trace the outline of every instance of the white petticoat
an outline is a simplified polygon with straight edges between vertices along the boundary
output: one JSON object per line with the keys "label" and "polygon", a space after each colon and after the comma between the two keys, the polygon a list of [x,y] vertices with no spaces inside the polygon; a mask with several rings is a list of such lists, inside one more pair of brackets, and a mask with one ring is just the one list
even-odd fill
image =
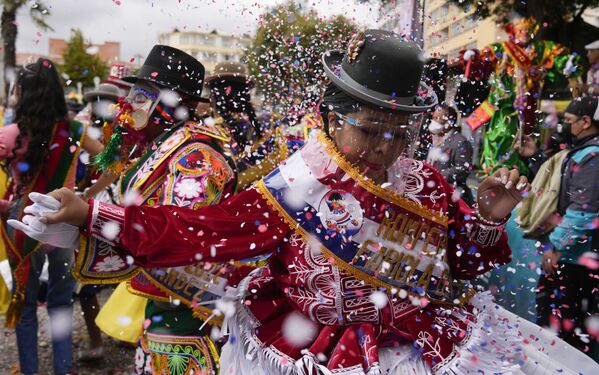
{"label": "white petticoat", "polygon": [[[560,339],[554,334],[511,313],[494,303],[489,293],[480,293],[469,302],[480,311],[479,318],[470,336],[456,357],[436,369],[435,374],[453,375],[468,374],[519,374],[536,375],[551,374],[592,375],[599,374],[599,365],[587,356]],[[225,323],[233,342],[228,342],[223,348],[220,362],[222,375],[242,374],[247,375],[425,375],[434,373],[424,362],[417,351],[410,344],[394,348],[380,348],[379,353],[380,364],[366,373],[360,368],[331,371],[317,362],[314,357],[308,353],[294,363],[273,347],[263,347],[253,333],[258,324],[240,303],[237,295],[235,313],[227,317]],[[496,345],[485,345],[491,340],[504,343],[505,352],[501,352]]]}

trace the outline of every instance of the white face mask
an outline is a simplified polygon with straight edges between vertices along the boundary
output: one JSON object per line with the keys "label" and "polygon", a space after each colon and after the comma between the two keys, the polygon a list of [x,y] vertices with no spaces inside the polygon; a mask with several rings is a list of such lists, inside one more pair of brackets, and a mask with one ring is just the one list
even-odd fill
{"label": "white face mask", "polygon": [[153,112],[158,104],[160,91],[157,87],[148,83],[142,81],[137,83],[130,91],[125,100],[130,103],[132,107],[131,117],[132,117],[135,123],[130,126],[134,130],[139,131],[146,127],[150,116]]}
{"label": "white face mask", "polygon": [[445,128],[445,126],[434,120],[431,120],[428,129],[430,133],[437,135],[443,132]]}

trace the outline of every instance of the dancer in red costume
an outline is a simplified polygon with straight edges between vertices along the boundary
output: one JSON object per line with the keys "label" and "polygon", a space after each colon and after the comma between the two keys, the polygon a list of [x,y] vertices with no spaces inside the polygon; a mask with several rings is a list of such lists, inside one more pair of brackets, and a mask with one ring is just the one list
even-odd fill
{"label": "dancer in red costume", "polygon": [[[50,194],[63,203],[59,211],[39,219],[50,224],[65,222],[84,227],[85,234],[103,239],[101,222],[111,221],[119,226],[118,236],[113,240],[116,246],[143,267],[169,267],[204,262],[236,260],[270,253],[269,264],[252,272],[234,289],[229,289],[230,300],[221,303],[229,330],[228,355],[222,359],[221,374],[353,374],[584,373],[598,371],[588,358],[539,327],[523,321],[494,304],[489,294],[473,294],[466,281],[510,259],[502,224],[530,185],[514,170],[501,169],[479,185],[478,209],[471,209],[456,197],[445,179],[428,165],[408,158],[420,125],[421,113],[432,108],[437,102],[430,89],[420,84],[423,62],[419,48],[389,32],[371,30],[355,35],[346,51],[329,51],[323,55],[323,65],[332,83],[325,92],[321,108],[325,124],[323,131],[258,183],[221,204],[193,211],[170,206],[124,208],[84,201],[62,189]],[[337,219],[329,207],[332,190],[341,196],[336,203],[351,215],[351,222],[338,223],[328,231],[327,221]]]}

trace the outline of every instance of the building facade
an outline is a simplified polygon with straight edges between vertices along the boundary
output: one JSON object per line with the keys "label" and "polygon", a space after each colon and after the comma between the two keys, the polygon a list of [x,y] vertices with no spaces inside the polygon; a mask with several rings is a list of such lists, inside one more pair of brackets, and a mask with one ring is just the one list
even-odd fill
{"label": "building facade", "polygon": [[[68,40],[57,38],[49,38],[48,43],[48,54],[46,55],[33,53],[21,52],[17,53],[16,58],[16,62],[18,66],[22,66],[28,63],[36,60],[40,57],[48,58],[53,61],[61,65],[64,61],[62,56],[68,44]],[[89,44],[87,47],[87,52],[91,54],[97,54],[102,61],[109,63],[122,63],[127,65],[136,66],[125,62],[121,62],[121,46],[120,42],[108,41],[101,44]]]}
{"label": "building facade", "polygon": [[227,61],[240,61],[244,52],[250,45],[252,40],[249,36],[239,36],[219,34],[215,31],[209,32],[194,32],[174,30],[168,33],[164,33],[159,36],[159,40],[160,44],[168,45],[186,52],[196,58],[205,66],[207,74],[210,74],[217,63]]}
{"label": "building facade", "polygon": [[492,19],[476,20],[473,14],[474,8],[464,10],[446,0],[426,0],[424,8],[424,49],[430,57],[446,58],[450,60],[456,58],[462,49],[480,49],[490,44],[506,38],[505,32]]}

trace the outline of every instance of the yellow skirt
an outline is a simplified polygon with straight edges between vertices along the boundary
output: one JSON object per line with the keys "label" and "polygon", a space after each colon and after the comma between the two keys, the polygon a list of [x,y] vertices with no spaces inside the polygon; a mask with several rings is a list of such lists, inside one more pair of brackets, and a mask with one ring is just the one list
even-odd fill
{"label": "yellow skirt", "polygon": [[[0,314],[4,314],[7,310],[11,300],[11,293],[8,289],[4,279],[0,276]],[[3,169],[0,168],[0,198],[4,196],[6,190],[7,182],[7,176]],[[4,242],[0,239],[0,262],[6,260],[7,258],[6,248]],[[5,225],[4,223],[0,223],[0,225]]]}
{"label": "yellow skirt", "polygon": [[106,334],[117,340],[135,344],[138,342],[143,330],[143,324],[147,299],[130,293],[127,288],[127,284],[124,282],[119,284],[110,297],[101,309],[95,321],[98,327]]}
{"label": "yellow skirt", "polygon": [[[0,279],[0,314],[5,314],[7,310],[11,300],[11,294],[6,285],[3,278],[1,276]],[[1,257],[2,253],[1,255],[0,253],[0,259]]]}

